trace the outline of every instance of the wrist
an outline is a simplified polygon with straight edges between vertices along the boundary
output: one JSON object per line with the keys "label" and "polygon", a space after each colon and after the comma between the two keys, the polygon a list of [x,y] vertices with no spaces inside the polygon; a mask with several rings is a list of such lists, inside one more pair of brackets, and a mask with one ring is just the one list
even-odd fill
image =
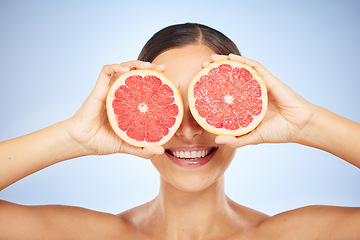
{"label": "wrist", "polygon": [[293,142],[296,143],[308,146],[313,146],[316,141],[315,139],[321,135],[320,131],[321,131],[322,114],[325,109],[316,105],[309,103],[309,107],[307,108],[307,112],[303,115],[307,116],[302,126],[299,126],[299,128],[297,136],[294,140]]}
{"label": "wrist", "polygon": [[308,122],[303,128],[297,140],[297,143],[311,147],[324,150],[332,153],[333,144],[336,139],[334,139],[334,132],[337,124],[336,117],[337,115],[326,109],[322,107],[312,104],[312,113],[311,117]]}
{"label": "wrist", "polygon": [[320,149],[335,155],[360,168],[359,154],[360,140],[360,126],[359,124],[334,113],[322,107],[316,107],[316,111],[304,130],[303,133],[299,139],[298,143],[319,149]]}
{"label": "wrist", "polygon": [[0,152],[1,165],[0,172],[0,190],[6,187],[24,177],[59,162],[72,158],[83,156],[84,152],[81,147],[75,144],[69,137],[67,130],[67,122],[60,122],[35,132],[23,136],[2,142],[1,141]]}
{"label": "wrist", "polygon": [[58,161],[61,161],[70,159],[87,155],[91,155],[90,154],[86,148],[74,137],[74,132],[76,127],[72,125],[71,119],[67,119],[66,121],[60,122],[56,124],[59,130],[60,138],[61,143],[59,144],[62,146],[58,148],[60,151],[58,155]]}

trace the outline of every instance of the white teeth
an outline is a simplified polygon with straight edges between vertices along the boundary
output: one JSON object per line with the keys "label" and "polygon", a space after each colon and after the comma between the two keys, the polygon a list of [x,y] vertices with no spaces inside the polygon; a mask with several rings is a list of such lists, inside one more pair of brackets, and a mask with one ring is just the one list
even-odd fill
{"label": "white teeth", "polygon": [[174,156],[178,158],[187,158],[191,159],[195,158],[199,158],[207,156],[210,152],[210,150],[204,150],[200,151],[170,151],[170,153]]}
{"label": "white teeth", "polygon": [[201,151],[200,155],[201,153],[201,157],[203,157],[208,154],[206,152],[204,149],[203,151]]}

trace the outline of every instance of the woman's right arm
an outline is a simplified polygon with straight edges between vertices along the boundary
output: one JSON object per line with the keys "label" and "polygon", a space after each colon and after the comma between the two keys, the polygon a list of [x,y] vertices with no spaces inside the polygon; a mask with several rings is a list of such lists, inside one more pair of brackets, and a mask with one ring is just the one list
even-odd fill
{"label": "woman's right arm", "polygon": [[115,153],[126,153],[136,155],[144,158],[148,158],[153,154],[162,153],[163,149],[159,146],[144,149],[131,146],[123,141],[113,132],[107,119],[105,104],[107,94],[111,85],[117,77],[133,69],[153,68],[158,70],[163,71],[165,67],[138,61],[131,61],[126,63],[109,65],[104,66],[100,74],[94,89],[81,107],[74,116],[62,122],[60,122],[46,128],[30,134],[6,141],[0,143],[0,190],[30,174],[54,164],[62,161],[82,156],[95,154],[99,155]]}
{"label": "woman's right arm", "polygon": [[[0,190],[33,173],[56,163],[81,156],[92,155],[101,155],[115,153],[125,153],[147,158],[154,154],[161,154],[165,150],[160,146],[142,148],[134,147],[124,142],[113,132],[107,118],[106,109],[106,97],[109,89],[116,78],[132,69],[138,69],[153,68],[160,71],[164,71],[164,66],[160,66],[138,61],[132,61],[124,63],[104,66],[100,74],[94,89],[75,115],[68,119],[33,133],[0,143]],[[114,215],[75,207],[50,205],[46,206],[24,206],[0,200],[0,239],[72,239],[108,239],[113,238],[118,239],[119,233],[123,237],[126,224],[122,224],[121,219]]]}
{"label": "woman's right arm", "polygon": [[30,174],[56,163],[68,159],[86,155],[86,150],[79,145],[75,143],[67,132],[67,122],[64,121],[30,134],[3,142],[0,143],[0,191],[15,182]]}

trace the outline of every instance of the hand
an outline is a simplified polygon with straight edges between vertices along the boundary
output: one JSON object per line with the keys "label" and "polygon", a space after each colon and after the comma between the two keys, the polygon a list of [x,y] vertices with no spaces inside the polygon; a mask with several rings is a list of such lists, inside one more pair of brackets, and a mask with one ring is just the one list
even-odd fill
{"label": "hand", "polygon": [[257,62],[238,55],[230,54],[229,56],[217,55],[212,55],[212,61],[229,59],[247,64],[255,69],[263,79],[267,87],[268,93],[268,110],[263,120],[257,128],[245,135],[236,137],[222,135],[216,137],[216,142],[220,144],[228,144],[234,147],[239,147],[251,144],[270,143],[299,142],[302,136],[307,129],[306,127],[314,114],[315,110],[315,106],[296,93],[268,71],[267,69]]}
{"label": "hand", "polygon": [[121,75],[131,70],[138,69],[147,69],[151,68],[160,71],[164,71],[165,67],[162,65],[156,65],[148,62],[134,61],[130,61],[125,63],[108,65],[104,66],[100,74],[96,84],[92,92],[75,115],[66,121],[68,133],[75,143],[79,145],[84,154],[81,155],[88,155],[95,154],[99,155],[115,153],[126,153],[136,155],[145,158],[149,158],[154,154],[162,154],[164,150],[162,146],[156,146],[143,148],[135,147],[123,141],[115,134],[110,125],[107,117],[106,108],[106,100],[107,94],[113,82]]}

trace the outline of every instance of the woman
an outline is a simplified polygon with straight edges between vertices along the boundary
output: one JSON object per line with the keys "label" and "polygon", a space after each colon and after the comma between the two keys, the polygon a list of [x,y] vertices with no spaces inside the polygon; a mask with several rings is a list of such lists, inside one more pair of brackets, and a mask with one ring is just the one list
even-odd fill
{"label": "woman", "polygon": [[[161,175],[160,193],[154,200],[128,211],[115,215],[70,206],[23,206],[4,201],[0,201],[0,239],[202,239],[360,239],[360,209],[324,206],[311,206],[282,213],[272,217],[240,205],[229,199],[224,192],[224,172],[232,160],[237,148],[249,144],[293,142],[321,149],[331,153],[360,168],[360,125],[310,103],[294,92],[257,62],[241,57],[237,48],[227,37],[215,30],[199,24],[182,24],[168,27],[160,31],[151,38],[140,54],[139,60],[104,66],[94,89],[76,114],[69,119],[34,133],[0,143],[0,183],[1,189],[32,173],[56,163],[81,156],[96,154],[127,153],[150,159]],[[266,82],[269,94],[269,105],[268,112],[262,123],[253,131],[243,137],[217,136],[202,129],[193,118],[188,108],[186,95],[189,82],[195,74],[210,62],[221,59],[229,59],[245,63],[256,69]],[[152,68],[163,72],[178,85],[184,101],[185,111],[181,126],[171,140],[162,146],[139,148],[126,144],[114,134],[109,125],[105,112],[105,100],[109,87],[117,77],[133,69],[145,69]],[[187,160],[177,157],[177,151],[189,152],[205,150],[211,159],[203,166],[187,168],[176,163]]]}

